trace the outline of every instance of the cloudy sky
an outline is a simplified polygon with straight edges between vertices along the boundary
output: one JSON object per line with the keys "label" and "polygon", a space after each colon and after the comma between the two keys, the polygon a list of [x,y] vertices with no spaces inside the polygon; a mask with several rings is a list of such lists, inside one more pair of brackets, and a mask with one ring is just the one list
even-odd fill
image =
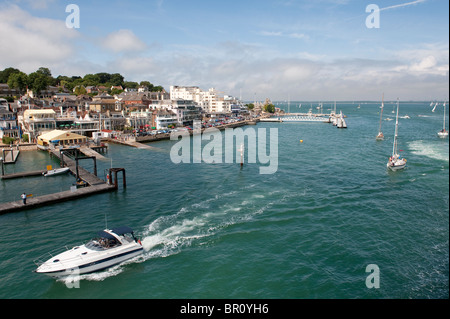
{"label": "cloudy sky", "polygon": [[[42,66],[50,68],[53,76],[64,75],[70,76],[101,72],[120,73],[129,81],[147,80],[168,90],[171,85],[198,86],[205,90],[213,86],[220,91],[248,100],[270,98],[274,100],[379,100],[384,92],[386,99],[421,100],[449,99],[449,2],[445,0],[229,0],[152,0],[116,1],[0,0],[0,70],[12,66],[30,74]],[[66,12],[66,5],[76,4],[80,11],[80,28],[68,28],[65,21],[72,12]],[[379,28],[368,28],[365,20],[374,23],[373,12],[365,12],[369,3],[379,6]]]}

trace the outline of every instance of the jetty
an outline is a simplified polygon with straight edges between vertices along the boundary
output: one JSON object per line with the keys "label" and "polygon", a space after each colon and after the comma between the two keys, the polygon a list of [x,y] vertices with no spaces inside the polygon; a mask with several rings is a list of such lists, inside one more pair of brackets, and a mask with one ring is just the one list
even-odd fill
{"label": "jetty", "polygon": [[274,117],[270,117],[262,118],[259,120],[262,122],[281,122],[279,123],[286,122],[321,122],[330,123],[330,118],[334,115],[332,114],[323,114],[301,113],[286,113],[284,114],[280,114]]}
{"label": "jetty", "polygon": [[2,152],[2,160],[3,164],[15,164],[20,153],[20,150],[11,148],[9,149],[4,149],[3,147]]}
{"label": "jetty", "polygon": [[[52,155],[60,159],[62,167],[69,167],[71,173],[76,176],[76,180],[81,182],[85,187],[79,188],[75,185],[66,191],[51,194],[28,198],[25,205],[21,200],[0,204],[0,215],[8,213],[26,210],[61,202],[73,200],[96,194],[114,191],[118,189],[118,173],[122,171],[123,177],[123,187],[126,187],[125,169],[121,168],[110,168],[108,173],[106,182],[97,176],[96,156],[87,156],[79,157],[77,153],[71,153],[71,149],[55,149],[50,151]],[[6,176],[2,176],[2,179],[42,175],[43,171],[30,172],[11,174]],[[79,161],[88,159],[94,161],[94,172],[92,173],[83,168],[79,165]],[[75,154],[75,158],[70,158],[69,155]]]}

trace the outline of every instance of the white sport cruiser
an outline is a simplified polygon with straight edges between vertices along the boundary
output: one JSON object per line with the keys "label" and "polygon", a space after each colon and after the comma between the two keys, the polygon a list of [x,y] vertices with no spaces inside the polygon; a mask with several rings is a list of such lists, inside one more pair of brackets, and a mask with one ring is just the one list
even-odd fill
{"label": "white sport cruiser", "polygon": [[126,226],[122,226],[111,230],[107,229],[103,231],[98,232],[98,237],[93,239],[86,244],[78,246],[54,256],[50,254],[51,258],[45,262],[35,261],[38,267],[34,272],[45,274],[56,278],[60,277],[90,273],[105,269],[142,254],[144,250],[140,241],[135,237],[132,229]]}

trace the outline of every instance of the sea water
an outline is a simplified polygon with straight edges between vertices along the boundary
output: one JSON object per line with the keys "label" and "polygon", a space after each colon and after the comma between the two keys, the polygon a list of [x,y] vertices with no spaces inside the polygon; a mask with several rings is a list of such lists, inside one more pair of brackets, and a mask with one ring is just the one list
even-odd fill
{"label": "sea water", "polygon": [[[428,103],[400,103],[400,116],[408,114],[410,119],[399,119],[399,149],[408,162],[403,171],[390,172],[385,167],[391,153],[395,122],[394,103],[386,103],[382,123],[385,141],[374,140],[378,132],[380,103],[338,103],[337,110],[346,114],[347,130],[324,123],[259,123],[255,128],[278,128],[278,171],[274,174],[261,176],[258,163],[227,163],[173,164],[169,153],[176,141],[162,141],[150,144],[160,149],[155,151],[110,144],[105,161],[97,161],[98,176],[105,178],[105,170],[111,167],[125,167],[127,187],[114,192],[0,216],[0,298],[343,298],[449,298],[449,140],[437,138],[437,133],[442,127],[443,109],[438,107],[433,114]],[[51,251],[60,251],[88,240],[107,226],[111,228],[123,225],[132,227],[146,249],[143,255],[102,272],[80,276],[78,289],[62,281],[32,272],[36,267],[33,260]],[[50,177],[38,177],[0,181],[0,202],[19,200],[22,191],[35,196],[68,190],[75,180],[72,174]],[[43,152],[21,152],[17,164],[5,166],[6,173],[43,169],[48,165],[58,166],[58,161]],[[369,288],[366,281],[372,274],[366,271],[367,265],[377,265],[379,269],[379,288]],[[93,164],[87,161],[80,164],[92,172]],[[335,108],[331,102],[323,108]],[[275,106],[287,109],[287,104]]]}

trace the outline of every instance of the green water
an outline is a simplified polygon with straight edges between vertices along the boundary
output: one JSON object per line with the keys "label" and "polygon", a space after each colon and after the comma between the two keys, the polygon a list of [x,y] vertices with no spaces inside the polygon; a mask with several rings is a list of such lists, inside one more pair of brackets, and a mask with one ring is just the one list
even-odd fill
{"label": "green water", "polygon": [[[278,171],[271,175],[259,175],[259,164],[245,164],[241,170],[239,164],[172,164],[169,153],[175,141],[161,141],[150,145],[160,148],[158,152],[110,144],[107,161],[97,162],[99,177],[109,165],[126,168],[127,188],[114,192],[28,211],[0,216],[0,298],[363,298],[449,298],[449,141],[438,138],[436,133],[442,128],[442,107],[432,113],[428,103],[400,103],[400,113],[409,115],[411,119],[400,119],[399,147],[408,161],[406,169],[394,173],[386,171],[386,162],[391,152],[395,121],[383,121],[384,142],[374,141],[378,131],[379,103],[357,104],[337,104],[347,117],[348,129],[342,130],[326,123],[261,123],[246,128],[278,128]],[[46,253],[83,242],[105,227],[105,216],[109,227],[127,225],[135,229],[147,251],[141,257],[103,272],[82,276],[79,288],[68,289],[65,283],[32,272],[35,268],[33,260]],[[22,192],[40,195],[69,189],[75,177],[68,175],[47,179],[40,177],[0,182],[0,202],[17,201]],[[7,172],[42,169],[49,164],[56,166],[57,162],[44,153],[23,151],[16,166],[6,166]],[[369,289],[366,285],[366,267],[374,263],[380,268],[380,287]],[[393,104],[386,104],[385,117],[395,118],[391,113]],[[92,172],[93,163],[85,162],[83,166]]]}

